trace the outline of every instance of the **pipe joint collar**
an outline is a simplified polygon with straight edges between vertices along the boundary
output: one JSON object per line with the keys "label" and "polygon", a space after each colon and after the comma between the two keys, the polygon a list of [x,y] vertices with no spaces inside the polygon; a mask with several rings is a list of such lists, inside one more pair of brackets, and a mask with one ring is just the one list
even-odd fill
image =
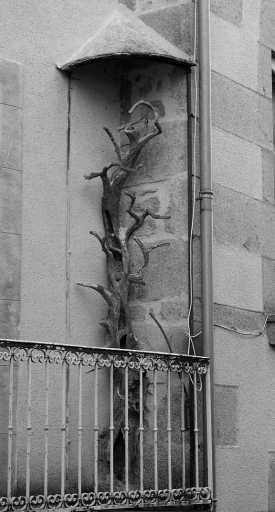
{"label": "pipe joint collar", "polygon": [[210,189],[204,189],[206,190],[201,190],[199,194],[199,199],[213,199],[213,191]]}

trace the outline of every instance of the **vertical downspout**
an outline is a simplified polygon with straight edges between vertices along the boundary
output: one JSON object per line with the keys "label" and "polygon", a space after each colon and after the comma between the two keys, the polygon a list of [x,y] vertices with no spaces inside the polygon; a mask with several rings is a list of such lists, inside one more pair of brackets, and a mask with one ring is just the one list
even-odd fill
{"label": "vertical downspout", "polygon": [[[210,0],[198,0],[199,42],[199,73],[200,95],[200,184],[201,216],[201,237],[202,309],[202,323],[203,355],[210,358],[210,365],[211,412],[212,440],[212,462],[205,460],[205,468],[207,476],[208,474],[208,469],[206,465],[210,462],[212,476],[213,498],[215,499],[216,495],[215,484],[215,452],[214,419],[214,324],[213,278],[213,213],[212,202],[213,198],[212,185],[211,162],[211,74],[210,51]],[[211,453],[207,446],[205,453]]]}

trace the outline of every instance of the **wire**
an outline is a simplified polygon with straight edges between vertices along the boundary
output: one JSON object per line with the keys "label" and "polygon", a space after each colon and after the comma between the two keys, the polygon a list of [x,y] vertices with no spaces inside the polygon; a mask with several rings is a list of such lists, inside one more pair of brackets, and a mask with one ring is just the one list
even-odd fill
{"label": "wire", "polygon": [[[198,89],[197,70],[195,65],[194,75],[195,87],[194,121],[193,144],[192,167],[194,171],[194,179],[192,199],[192,212],[190,232],[189,245],[189,281],[190,297],[188,315],[187,321],[188,325],[188,332],[184,334],[186,334],[188,338],[188,355],[190,355],[190,351],[192,346],[192,351],[195,356],[196,354],[195,346],[193,342],[193,338],[199,335],[191,336],[191,325],[190,325],[192,306],[193,308],[193,269],[192,265],[193,255],[193,243],[194,221],[195,213],[196,191],[196,180],[195,176],[196,162],[196,153],[197,131],[197,119],[198,97]],[[195,0],[194,13],[194,35],[193,54],[193,58],[194,62],[196,61],[197,45],[197,0]]]}
{"label": "wire", "polygon": [[[190,230],[189,241],[189,283],[190,297],[188,315],[187,321],[188,325],[188,332],[186,334],[188,338],[188,355],[190,355],[191,347],[193,355],[196,355],[196,351],[193,339],[201,334],[201,331],[195,335],[191,335],[191,327],[190,323],[191,319],[191,313],[193,306],[193,268],[192,264],[193,258],[193,242],[194,222],[195,214],[196,192],[196,154],[197,132],[197,120],[198,98],[198,88],[197,69],[195,65],[194,73],[195,91],[194,114],[193,146],[192,163],[192,167],[194,174],[192,201],[192,213]],[[193,61],[196,62],[197,46],[197,0],[195,0],[194,11],[194,33],[193,56]],[[199,387],[196,382],[197,391],[202,391],[202,378],[199,374]],[[190,373],[189,375],[190,380],[195,387],[195,382]]]}
{"label": "wire", "polygon": [[262,335],[266,327],[267,322],[269,317],[270,316],[275,314],[275,312],[274,312],[267,314],[268,313],[264,313],[265,317],[264,323],[262,329],[258,332],[248,332],[240,330],[236,328],[232,328],[219,324],[214,323],[214,326],[219,327],[226,330],[245,336],[256,337],[258,337]]}

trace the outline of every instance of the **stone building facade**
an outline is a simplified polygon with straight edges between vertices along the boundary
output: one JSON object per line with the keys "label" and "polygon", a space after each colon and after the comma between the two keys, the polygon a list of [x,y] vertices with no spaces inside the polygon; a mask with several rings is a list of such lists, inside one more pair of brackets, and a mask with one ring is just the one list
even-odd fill
{"label": "stone building facade", "polygon": [[[167,350],[164,338],[149,314],[152,308],[169,336],[173,351],[186,352],[188,345],[189,275],[190,177],[188,173],[188,132],[187,71],[168,63],[145,61],[102,61],[74,70],[71,76],[57,69],[56,63],[65,60],[92,35],[118,5],[118,0],[50,0],[43,2],[2,0],[0,56],[0,98],[1,112],[0,185],[0,337],[60,343],[105,346],[104,332],[99,322],[106,312],[105,302],[95,292],[76,286],[79,281],[106,283],[105,261],[99,243],[89,235],[89,230],[102,231],[100,208],[102,191],[100,181],[85,182],[82,175],[101,170],[113,157],[113,147],[101,127],[106,126],[114,133],[125,120],[130,106],[141,99],[151,102],[158,111],[163,133],[146,148],[142,157],[143,168],[127,180],[127,190],[137,195],[137,212],[149,207],[157,215],[170,215],[171,219],[147,219],[138,235],[146,243],[170,242],[153,252],[145,275],[146,287],[133,288],[131,298],[132,319],[140,350]],[[214,271],[216,478],[218,511],[265,512],[275,510],[275,373],[275,331],[272,314],[275,310],[275,218],[272,85],[272,56],[275,51],[275,0],[211,0],[212,155],[214,203]],[[192,0],[123,0],[123,4],[146,24],[192,57],[198,32],[195,25],[196,3]],[[193,235],[193,310],[192,333],[199,334],[201,319],[199,179],[199,115],[198,111],[193,173],[197,191]],[[195,111],[195,73],[192,69],[192,115]],[[1,365],[1,387],[7,386],[7,366]],[[0,433],[1,447],[6,443],[7,431],[4,425]],[[201,350],[200,335],[193,340],[198,354]],[[40,474],[41,462],[38,456],[33,472]],[[19,397],[18,410],[23,414],[25,403]],[[134,269],[140,263],[133,249]],[[57,432],[51,446],[58,445]],[[38,452],[40,439],[34,439]]]}

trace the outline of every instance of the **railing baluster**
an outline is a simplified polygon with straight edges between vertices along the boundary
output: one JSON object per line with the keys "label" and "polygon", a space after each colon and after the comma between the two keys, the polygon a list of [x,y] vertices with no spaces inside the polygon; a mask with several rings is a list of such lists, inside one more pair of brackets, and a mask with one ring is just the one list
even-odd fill
{"label": "railing baluster", "polygon": [[158,422],[157,418],[158,414],[157,399],[157,372],[156,368],[154,368],[153,373],[153,398],[154,420],[154,425],[153,429],[154,435],[154,484],[155,490],[158,490]]}
{"label": "railing baluster", "polygon": [[114,397],[114,390],[113,386],[114,382],[114,366],[112,361],[110,369],[110,428],[109,426],[110,434],[110,492],[113,493],[114,491],[114,486],[113,488],[114,480],[114,450],[113,452],[114,444],[114,401],[113,403]]}
{"label": "railing baluster", "polygon": [[125,368],[125,425],[124,429],[125,433],[125,491],[128,492],[129,490],[129,429],[128,408],[128,363]]}
{"label": "railing baluster", "polygon": [[44,428],[45,434],[44,460],[44,496],[48,496],[48,466],[49,444],[49,361],[50,360],[46,359],[45,364],[45,424]]}
{"label": "railing baluster", "polygon": [[82,362],[80,361],[78,368],[78,393],[79,391],[78,398],[79,413],[78,422],[78,495],[81,496],[82,490],[82,437],[83,433],[82,416]]}
{"label": "railing baluster", "polygon": [[[144,495],[145,479],[145,460],[147,456],[144,447],[145,435],[144,431],[145,387],[144,377],[147,357],[153,357],[151,352],[96,347],[88,348],[74,345],[74,351],[80,355],[78,360],[65,345],[57,346],[35,342],[15,341],[0,340],[0,345],[10,351],[9,366],[8,432],[7,439],[7,496],[10,504],[16,482],[16,464],[13,456],[17,456],[13,422],[15,415],[17,402],[14,387],[17,382],[17,361],[26,361],[26,388],[25,393],[27,409],[25,418],[26,430],[26,456],[26,511],[30,506],[30,495],[39,478],[34,473],[32,465],[33,458],[32,421],[35,412],[32,391],[32,381],[37,382],[31,366],[36,363],[45,368],[45,397],[44,416],[40,440],[44,445],[43,476],[40,483],[44,486],[44,497],[49,495],[50,420],[51,412],[50,365],[56,363],[61,373],[61,413],[59,411],[61,428],[61,469],[58,465],[57,472],[61,471],[61,502],[56,502],[59,507],[66,505],[64,498],[67,492],[76,492],[73,487],[77,486],[79,499],[83,494],[82,481],[84,471],[83,452],[84,448],[83,427],[83,407],[84,365],[93,363],[92,381],[94,385],[94,455],[94,492],[97,496],[95,503],[113,507],[116,503],[114,497],[115,492],[121,490],[120,485],[116,487],[114,451],[115,431],[121,424],[116,424],[116,414],[120,412],[121,405],[115,410],[115,393],[126,402],[120,402],[124,408],[124,454],[125,460],[124,475],[126,496],[120,506],[147,503]],[[202,482],[212,488],[212,454],[210,372],[207,358],[175,354],[158,353],[159,358],[152,368],[148,368],[153,383],[153,415],[151,427],[153,431],[154,489],[159,493],[156,498],[156,505],[162,503],[161,496],[165,494],[164,487],[159,481],[159,452],[160,438],[158,432],[160,399],[162,408],[165,399],[167,415],[165,420],[167,435],[167,486],[171,499],[179,504],[180,495],[171,497],[173,485],[173,467],[179,463],[182,473],[182,488],[186,487],[186,441],[186,403],[188,399],[185,385],[194,386],[192,402],[194,444],[192,448],[191,460],[194,465],[194,480],[191,484],[198,489],[200,484],[199,467],[200,460],[199,447],[199,410],[198,395],[203,381],[204,387],[204,403],[207,414],[205,421],[207,440],[208,482]],[[109,389],[110,393],[109,416],[109,431],[104,441],[110,440],[109,465],[110,487],[111,498],[104,494],[99,496],[101,481],[99,454],[100,443],[99,430],[100,415],[99,410],[100,374],[99,370],[104,367],[109,369]],[[71,490],[67,488],[67,479],[69,466],[68,451],[69,418],[68,414],[69,388],[69,365],[78,363],[77,392],[78,401],[77,476]],[[139,389],[138,427],[139,437],[138,445],[139,455],[139,487],[135,493],[139,490],[142,496],[138,501],[129,494],[130,487],[131,449],[133,439],[130,430],[132,409],[129,410],[129,400],[136,399],[132,394],[132,377],[138,379]],[[172,434],[173,424],[172,395],[175,385],[179,385],[181,396],[179,405],[181,440],[178,461],[172,450]],[[121,374],[116,375],[115,358],[122,362],[120,369]],[[179,366],[183,369],[174,383],[173,375]],[[164,391],[159,392],[159,385],[164,383]],[[206,371],[208,365],[208,369],[205,377],[200,378]],[[87,497],[87,507],[91,498]],[[116,377],[119,377],[116,390]],[[135,356],[135,365],[131,364]],[[120,382],[124,377],[124,385]],[[185,501],[189,501],[188,494]]]}
{"label": "railing baluster", "polygon": [[98,439],[99,430],[98,421],[98,365],[96,361],[95,366],[95,375],[94,394],[95,392],[94,399],[94,453],[94,493],[98,493],[98,450],[99,446]]}
{"label": "railing baluster", "polygon": [[186,472],[185,463],[185,384],[184,380],[185,374],[182,370],[182,373],[178,375],[182,376],[181,377],[181,431],[182,453],[182,488],[185,488],[185,470]]}
{"label": "railing baluster", "polygon": [[168,484],[169,490],[172,490],[172,480],[171,459],[171,376],[170,369],[168,369],[167,374],[167,426],[168,448]]}
{"label": "railing baluster", "polygon": [[30,463],[31,443],[31,432],[32,428],[31,421],[31,411],[32,413],[31,404],[31,357],[32,356],[28,355],[27,366],[27,380],[28,398],[27,421],[27,449],[26,472],[26,498],[29,499],[30,495]]}
{"label": "railing baluster", "polygon": [[9,391],[9,406],[8,429],[8,471],[7,492],[7,496],[9,500],[11,497],[12,475],[12,445],[13,423],[13,393],[14,371],[14,360],[12,354],[10,361],[10,368]]}
{"label": "railing baluster", "polygon": [[197,395],[197,373],[195,370],[193,378],[194,394],[194,437],[195,455],[194,453],[195,459],[195,485],[197,489],[199,486],[199,474],[198,453],[198,416]]}
{"label": "railing baluster", "polygon": [[140,368],[140,376],[139,401],[139,407],[140,423],[139,428],[140,450],[140,491],[143,492],[144,488],[144,454],[143,450],[144,436],[143,414],[143,370],[141,366]]}
{"label": "railing baluster", "polygon": [[64,497],[65,493],[66,471],[66,386],[67,382],[66,375],[66,364],[65,358],[62,363],[62,411],[61,440],[61,496]]}

